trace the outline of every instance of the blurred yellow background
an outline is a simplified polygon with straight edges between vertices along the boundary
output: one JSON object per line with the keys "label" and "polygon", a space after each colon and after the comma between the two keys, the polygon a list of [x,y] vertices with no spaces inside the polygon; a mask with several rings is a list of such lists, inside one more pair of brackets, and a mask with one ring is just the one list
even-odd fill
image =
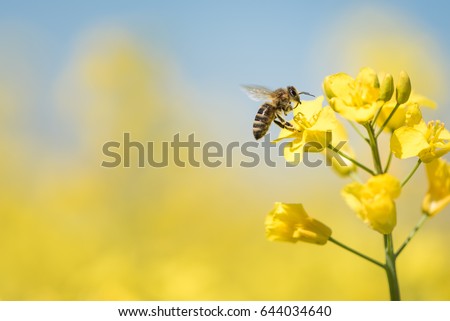
{"label": "blurred yellow background", "polygon": [[[355,75],[360,67],[367,66],[396,75],[403,69],[408,71],[416,91],[438,101],[438,110],[424,112],[427,119],[449,120],[447,88],[449,38],[435,15],[442,14],[438,8],[382,4],[376,7],[349,1],[338,8],[327,2],[321,18],[320,6],[293,1],[268,2],[240,7],[237,2],[215,5],[199,1],[174,9],[162,4],[138,2],[131,7],[105,2],[95,8],[85,3],[57,7],[48,13],[49,3],[40,8],[11,6],[2,11],[0,30],[0,115],[1,151],[0,166],[0,300],[388,300],[388,286],[383,270],[331,244],[323,245],[271,243],[264,238],[264,219],[275,201],[304,203],[306,211],[332,228],[334,238],[383,261],[383,237],[364,226],[339,197],[341,187],[350,180],[337,177],[328,167],[271,168],[264,164],[252,169],[239,167],[240,153],[234,152],[233,167],[188,167],[138,168],[135,153],[131,167],[103,168],[102,145],[109,141],[122,142],[124,131],[143,144],[154,141],[160,158],[160,141],[170,141],[177,132],[183,140],[192,132],[200,142],[217,141],[225,145],[235,140],[241,143],[252,140],[251,125],[258,106],[239,91],[239,84],[254,83],[274,87],[290,85],[320,95],[323,76],[342,71]],[[397,261],[402,298],[408,300],[450,300],[450,214],[448,208],[427,223]],[[420,217],[420,205],[427,188],[423,168],[406,187],[398,203],[398,224],[393,236],[398,247]],[[399,178],[405,177],[415,162],[393,160],[392,168]],[[352,144],[365,164],[372,164],[362,143]],[[349,128],[352,143],[360,138]],[[424,17],[420,24],[413,22],[419,16]]]}

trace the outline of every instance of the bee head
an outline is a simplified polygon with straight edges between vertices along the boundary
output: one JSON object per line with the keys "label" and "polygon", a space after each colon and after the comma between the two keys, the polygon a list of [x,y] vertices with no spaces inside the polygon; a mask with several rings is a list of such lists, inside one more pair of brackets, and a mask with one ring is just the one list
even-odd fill
{"label": "bee head", "polygon": [[298,98],[299,95],[298,92],[295,87],[291,86],[288,86],[287,89],[288,93],[290,98],[294,100],[294,99]]}
{"label": "bee head", "polygon": [[291,86],[288,86],[287,89],[288,94],[291,101],[295,102],[296,104],[294,108],[297,107],[298,104],[302,104],[301,103],[300,99],[299,94],[295,87]]}
{"label": "bee head", "polygon": [[296,106],[293,108],[297,107],[298,104],[301,104],[300,97],[302,94],[310,96],[315,97],[315,96],[307,92],[298,92],[295,87],[291,86],[288,86],[287,89],[289,96],[292,101],[296,102]]}

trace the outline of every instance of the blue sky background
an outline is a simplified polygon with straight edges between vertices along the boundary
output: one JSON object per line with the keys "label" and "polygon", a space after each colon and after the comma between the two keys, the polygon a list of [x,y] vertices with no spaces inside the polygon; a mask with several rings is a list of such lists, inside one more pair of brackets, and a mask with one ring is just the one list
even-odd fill
{"label": "blue sky background", "polygon": [[[80,1],[69,3],[54,1],[31,2],[27,1],[12,1],[2,4],[0,15],[1,21],[23,24],[42,33],[51,46],[47,50],[48,57],[55,65],[69,55],[74,42],[83,30],[102,23],[118,23],[132,28],[174,56],[188,75],[210,85],[211,74],[220,74],[223,81],[234,79],[231,66],[239,66],[240,72],[270,79],[274,76],[273,68],[261,68],[277,58],[278,70],[291,70],[302,63],[298,56],[317,36],[317,30],[321,30],[327,22],[353,8],[370,3],[369,1],[280,1],[229,1],[225,2],[197,1],[186,2],[176,1],[105,1]],[[448,21],[449,4],[445,1],[378,1],[372,2],[402,14],[416,25],[423,26],[440,39],[445,50],[449,48]]]}

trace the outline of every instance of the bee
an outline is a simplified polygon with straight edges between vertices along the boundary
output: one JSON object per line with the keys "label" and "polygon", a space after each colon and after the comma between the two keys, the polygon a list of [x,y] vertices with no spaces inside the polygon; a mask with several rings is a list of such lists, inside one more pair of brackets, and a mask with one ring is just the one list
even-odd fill
{"label": "bee", "polygon": [[296,88],[292,86],[276,89],[274,91],[262,86],[241,86],[251,99],[258,101],[266,101],[259,109],[255,117],[253,124],[253,134],[256,140],[258,140],[264,136],[269,129],[272,122],[283,128],[293,131],[295,131],[294,126],[283,118],[282,114],[286,115],[300,104],[301,104],[300,95],[302,94],[316,97],[308,92],[298,92]]}

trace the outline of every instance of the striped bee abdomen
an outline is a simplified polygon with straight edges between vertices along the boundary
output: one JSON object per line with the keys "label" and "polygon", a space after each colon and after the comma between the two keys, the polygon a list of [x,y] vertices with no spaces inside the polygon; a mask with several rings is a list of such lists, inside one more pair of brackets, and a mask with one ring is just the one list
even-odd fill
{"label": "striped bee abdomen", "polygon": [[263,137],[267,132],[276,115],[275,112],[275,107],[268,103],[266,103],[261,106],[256,115],[255,118],[253,125],[253,133],[256,140],[257,140]]}

